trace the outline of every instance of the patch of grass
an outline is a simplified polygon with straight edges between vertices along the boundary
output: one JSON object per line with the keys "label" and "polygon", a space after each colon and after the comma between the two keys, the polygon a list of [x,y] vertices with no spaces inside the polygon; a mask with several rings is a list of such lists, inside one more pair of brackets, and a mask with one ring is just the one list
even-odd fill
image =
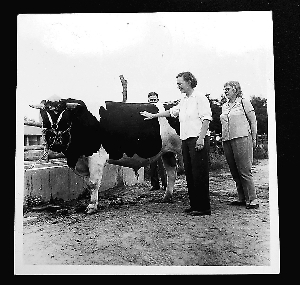
{"label": "patch of grass", "polygon": [[29,211],[32,207],[44,205],[46,204],[41,197],[34,197],[27,195],[29,196],[24,197],[23,212],[25,212]]}

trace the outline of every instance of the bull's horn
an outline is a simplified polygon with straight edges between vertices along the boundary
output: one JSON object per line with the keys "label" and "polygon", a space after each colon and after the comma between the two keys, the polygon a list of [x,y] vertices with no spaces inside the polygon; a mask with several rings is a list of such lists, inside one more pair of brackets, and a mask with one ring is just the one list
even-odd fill
{"label": "bull's horn", "polygon": [[73,109],[80,105],[79,103],[66,103],[66,107],[70,109]]}
{"label": "bull's horn", "polygon": [[39,104],[35,105],[30,104],[29,106],[36,109],[44,109],[44,105],[43,104]]}

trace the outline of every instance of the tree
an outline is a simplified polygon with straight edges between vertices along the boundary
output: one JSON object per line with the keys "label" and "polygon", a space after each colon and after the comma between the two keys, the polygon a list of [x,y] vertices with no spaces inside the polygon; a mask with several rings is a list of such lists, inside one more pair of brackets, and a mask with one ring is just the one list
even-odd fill
{"label": "tree", "polygon": [[212,120],[210,123],[210,128],[209,126],[210,131],[214,132],[217,134],[221,134],[222,130],[220,119],[220,117],[222,110],[222,106],[221,102],[217,99],[209,99],[211,107],[212,113]]}
{"label": "tree", "polygon": [[267,104],[267,100],[266,98],[262,98],[254,95],[253,97],[252,95],[250,100],[252,104],[255,111],[256,116],[257,120],[257,133],[260,134],[267,134],[268,132],[268,121]]}

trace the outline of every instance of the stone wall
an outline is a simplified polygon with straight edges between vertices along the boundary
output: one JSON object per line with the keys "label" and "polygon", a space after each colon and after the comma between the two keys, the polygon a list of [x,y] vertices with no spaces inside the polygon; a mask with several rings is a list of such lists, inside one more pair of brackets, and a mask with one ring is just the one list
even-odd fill
{"label": "stone wall", "polygon": [[[24,204],[29,199],[35,199],[41,202],[47,202],[52,198],[62,199],[65,201],[76,199],[85,190],[87,179],[77,175],[69,168],[66,166],[58,166],[54,165],[50,166],[28,169],[24,172]],[[101,187],[99,191],[103,191],[114,187],[123,185],[128,186],[144,182],[144,168],[141,168],[138,173],[138,179],[131,168],[124,167],[108,164],[106,164],[104,170]]]}

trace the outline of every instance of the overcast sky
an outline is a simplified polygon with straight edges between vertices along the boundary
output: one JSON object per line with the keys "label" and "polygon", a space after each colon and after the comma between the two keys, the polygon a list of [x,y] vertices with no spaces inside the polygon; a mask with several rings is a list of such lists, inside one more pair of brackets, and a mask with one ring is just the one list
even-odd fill
{"label": "overcast sky", "polygon": [[175,100],[182,96],[176,86],[176,75],[183,71],[191,71],[196,77],[198,81],[197,89],[204,93],[210,93],[212,98],[220,98],[224,83],[230,80],[240,81],[245,98],[254,95],[268,98],[273,91],[274,70],[273,57],[273,25],[271,12],[261,11],[248,11],[244,12],[143,13],[129,14],[63,14],[19,15],[17,21],[18,25],[17,36],[17,69],[17,100],[20,111],[30,118],[38,119],[38,111],[27,106],[31,103],[37,103],[55,94],[63,98],[80,98],[93,108],[93,113],[98,112],[99,105],[106,100],[122,101],[122,86],[118,75],[123,74],[128,83],[128,102],[147,102],[147,93],[154,91],[158,93],[161,101]]}

